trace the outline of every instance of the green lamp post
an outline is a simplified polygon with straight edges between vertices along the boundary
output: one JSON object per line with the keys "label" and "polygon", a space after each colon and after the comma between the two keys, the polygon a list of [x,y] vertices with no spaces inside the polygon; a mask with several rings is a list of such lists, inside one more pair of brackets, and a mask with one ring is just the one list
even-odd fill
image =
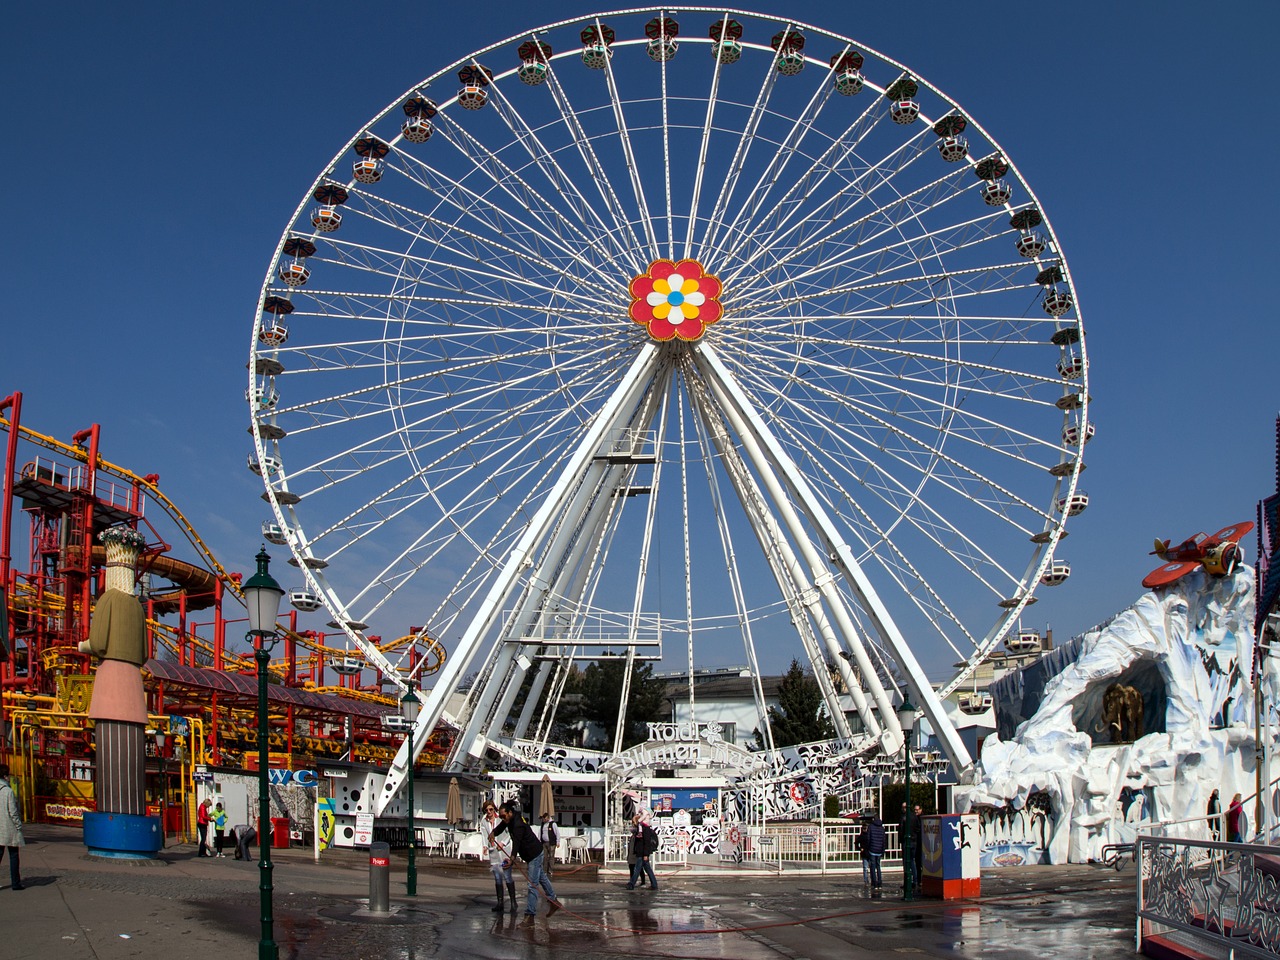
{"label": "green lamp post", "polygon": [[248,612],[249,628],[247,636],[254,642],[258,681],[258,705],[257,728],[258,741],[259,819],[258,828],[261,851],[260,870],[261,936],[259,944],[259,960],[278,960],[278,948],[273,937],[272,882],[272,865],[270,857],[269,755],[268,746],[267,669],[270,651],[276,640],[276,622],[284,591],[268,571],[270,558],[263,547],[256,556],[257,570],[243,585],[242,590]]}
{"label": "green lamp post", "polygon": [[415,726],[421,703],[414,690],[415,682],[409,679],[405,693],[400,702],[401,713],[407,724],[406,740],[409,840],[408,862],[406,876],[406,893],[410,896],[416,896],[417,879],[416,862],[416,840],[414,802],[414,760],[413,741]]}
{"label": "green lamp post", "polygon": [[911,764],[917,709],[911,702],[908,696],[904,695],[904,700],[896,712],[903,732],[905,763],[905,796],[906,812],[904,822],[904,836],[902,840],[904,881],[903,894],[903,901],[911,901],[915,898],[914,883],[914,861],[912,821],[913,813],[911,797]]}

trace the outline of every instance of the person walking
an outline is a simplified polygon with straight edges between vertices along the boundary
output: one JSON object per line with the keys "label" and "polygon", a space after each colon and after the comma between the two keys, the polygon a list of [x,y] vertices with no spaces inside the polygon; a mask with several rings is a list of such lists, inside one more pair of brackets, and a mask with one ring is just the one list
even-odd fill
{"label": "person walking", "polygon": [[862,866],[864,882],[864,888],[869,890],[871,886],[871,863],[868,853],[868,821],[863,817],[856,839],[856,844]]}
{"label": "person walking", "polygon": [[212,815],[212,820],[215,832],[215,850],[217,858],[224,858],[224,841],[228,818],[222,802],[218,801],[215,806]]}
{"label": "person walking", "polygon": [[632,846],[635,861],[627,888],[628,890],[635,889],[638,881],[642,882],[647,877],[650,887],[656,891],[658,886],[651,862],[651,856],[659,849],[659,837],[645,818],[638,814],[633,817]]}
{"label": "person walking", "polygon": [[483,850],[489,861],[494,878],[497,901],[491,912],[504,913],[504,883],[510,899],[512,913],[517,912],[518,906],[511,866],[511,851],[493,837],[493,831],[501,822],[496,806],[491,802],[486,801],[483,808],[483,819],[482,834],[484,839]]}
{"label": "person walking", "polygon": [[870,872],[873,895],[878,895],[882,885],[881,859],[885,851],[887,841],[883,822],[875,811],[868,811],[865,830],[867,835],[866,846],[866,855],[870,862]]}
{"label": "person walking", "polygon": [[201,857],[212,856],[207,852],[208,846],[208,831],[212,819],[211,812],[212,804],[210,799],[206,797],[201,803],[197,810],[198,851],[197,856]]}
{"label": "person walking", "polygon": [[1215,787],[1211,793],[1206,810],[1206,815],[1212,840],[1216,842],[1221,839],[1221,810],[1219,790]]}
{"label": "person walking", "polygon": [[557,898],[550,880],[546,875],[544,867],[544,850],[536,833],[519,813],[515,804],[508,800],[499,806],[499,814],[502,820],[492,831],[492,839],[504,833],[511,839],[511,851],[524,860],[527,866],[528,890],[525,916],[521,925],[527,927],[533,925],[536,916],[539,888],[545,893],[549,904],[548,918],[563,906]]}
{"label": "person walking", "polygon": [[542,811],[541,816],[541,823],[539,831],[539,837],[543,845],[544,853],[544,868],[548,878],[552,879],[552,870],[559,838],[557,828],[548,811]]}
{"label": "person walking", "polygon": [[1227,820],[1228,842],[1239,843],[1243,842],[1243,827],[1242,823],[1244,811],[1241,794],[1237,792],[1233,796],[1227,811]]}
{"label": "person walking", "polygon": [[23,824],[16,796],[9,782],[9,769],[7,764],[0,763],[0,861],[8,850],[10,864],[11,890],[18,891],[25,888],[21,878],[20,859],[20,849],[25,843],[23,832]]}

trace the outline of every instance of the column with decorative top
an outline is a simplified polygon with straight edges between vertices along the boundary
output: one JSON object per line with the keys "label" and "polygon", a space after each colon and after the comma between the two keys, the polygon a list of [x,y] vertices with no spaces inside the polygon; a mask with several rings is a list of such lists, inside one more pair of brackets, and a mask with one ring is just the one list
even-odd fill
{"label": "column with decorative top", "polygon": [[146,659],[146,613],[134,593],[137,558],[147,542],[144,535],[129,527],[115,526],[98,534],[106,550],[106,586],[95,602],[88,640],[81,643],[79,649],[99,657],[88,717],[95,722],[95,785],[96,811],[84,816],[84,841],[91,854],[115,858],[138,859],[151,857],[164,845],[160,818],[146,816],[145,777],[145,737],[147,714],[141,668]]}

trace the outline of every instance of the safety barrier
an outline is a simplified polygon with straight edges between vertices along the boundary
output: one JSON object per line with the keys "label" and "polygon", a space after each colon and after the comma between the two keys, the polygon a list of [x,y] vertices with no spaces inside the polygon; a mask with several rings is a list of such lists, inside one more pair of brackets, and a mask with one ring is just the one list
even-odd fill
{"label": "safety barrier", "polygon": [[1139,950],[1149,941],[1215,955],[1226,949],[1238,957],[1276,958],[1280,952],[1280,857],[1271,846],[1146,836],[1137,837],[1137,872],[1136,945]]}

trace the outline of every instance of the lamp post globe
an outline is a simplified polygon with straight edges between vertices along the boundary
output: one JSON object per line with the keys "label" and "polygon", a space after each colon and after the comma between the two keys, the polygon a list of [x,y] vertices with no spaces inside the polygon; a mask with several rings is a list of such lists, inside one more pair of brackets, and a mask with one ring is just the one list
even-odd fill
{"label": "lamp post globe", "polygon": [[406,748],[408,807],[408,859],[406,875],[406,892],[408,896],[416,896],[417,879],[416,866],[416,834],[414,810],[414,756],[413,745],[414,731],[421,704],[415,692],[415,682],[409,679],[405,693],[400,702],[402,716],[407,723]]}
{"label": "lamp post globe", "polygon": [[270,820],[268,727],[269,721],[267,672],[270,648],[274,645],[279,607],[285,592],[269,572],[270,557],[263,546],[256,556],[257,570],[243,585],[242,590],[248,613],[249,627],[248,636],[254,643],[258,682],[258,710],[257,719],[259,802],[258,836],[261,851],[260,870],[261,933],[259,945],[259,960],[278,960],[278,948],[273,937],[272,878],[273,865],[270,859]]}
{"label": "lamp post globe", "polygon": [[903,732],[903,742],[905,761],[905,811],[902,842],[904,883],[903,888],[903,901],[912,901],[914,897],[914,858],[911,790],[911,757],[915,730],[917,709],[911,702],[908,695],[904,695],[904,700],[896,712]]}

